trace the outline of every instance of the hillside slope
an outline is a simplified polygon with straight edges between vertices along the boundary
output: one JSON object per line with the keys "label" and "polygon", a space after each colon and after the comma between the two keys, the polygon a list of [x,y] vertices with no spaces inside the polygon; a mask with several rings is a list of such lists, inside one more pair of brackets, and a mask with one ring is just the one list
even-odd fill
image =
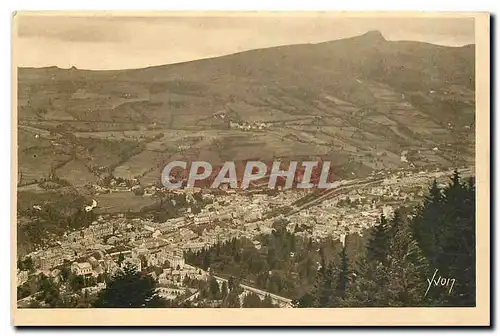
{"label": "hillside slope", "polygon": [[158,183],[161,166],[172,157],[186,157],[218,161],[254,158],[267,159],[275,157],[320,157],[331,160],[338,176],[364,176],[374,169],[471,165],[474,161],[474,127],[475,111],[474,46],[446,47],[417,42],[389,42],[378,32],[368,32],[362,36],[316,44],[294,45],[255,50],[211,59],[134,70],[102,71],[50,68],[20,68],[18,72],[19,164],[21,186],[56,174],[74,184],[86,183],[72,167],[80,167],[97,178],[110,174],[127,178],[139,177],[144,184]]}

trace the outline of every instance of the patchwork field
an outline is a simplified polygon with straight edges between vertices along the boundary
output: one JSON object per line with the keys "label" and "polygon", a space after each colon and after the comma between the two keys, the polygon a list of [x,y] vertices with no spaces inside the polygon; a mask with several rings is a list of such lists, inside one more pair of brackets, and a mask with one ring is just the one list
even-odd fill
{"label": "patchwork field", "polygon": [[[214,163],[229,160],[320,157],[334,161],[333,169],[340,178],[366,175],[374,170],[419,167],[427,168],[469,165],[474,162],[475,112],[474,89],[474,46],[455,48],[387,41],[381,36],[374,34],[357,38],[314,44],[287,46],[250,51],[211,59],[133,70],[101,71],[49,68],[20,68],[18,72],[18,185],[37,185],[40,181],[62,179],[79,188],[87,184],[95,184],[111,176],[129,179],[137,177],[144,186],[157,184],[164,162],[175,159],[206,160]],[[117,211],[140,207],[152,200],[129,195],[102,195],[102,211]],[[407,160],[400,159],[403,151],[412,151]]]}
{"label": "patchwork field", "polygon": [[93,210],[96,214],[103,213],[124,213],[130,211],[138,211],[142,208],[146,206],[154,204],[157,200],[156,198],[152,197],[147,197],[137,196],[132,193],[128,192],[113,192],[115,193],[107,194],[95,195],[94,198],[98,203],[97,207]]}

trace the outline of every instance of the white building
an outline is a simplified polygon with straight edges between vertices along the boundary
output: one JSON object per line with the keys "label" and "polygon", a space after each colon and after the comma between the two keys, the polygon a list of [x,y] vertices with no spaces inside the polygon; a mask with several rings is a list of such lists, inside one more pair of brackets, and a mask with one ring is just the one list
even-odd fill
{"label": "white building", "polygon": [[169,256],[168,260],[171,268],[175,270],[178,268],[183,270],[185,263],[184,257],[175,255],[170,257]]}
{"label": "white building", "polygon": [[28,271],[19,271],[17,274],[17,286],[20,286],[25,283],[28,279]]}
{"label": "white building", "polygon": [[74,262],[71,266],[71,271],[76,275],[81,275],[83,276],[92,274],[92,267],[90,263],[86,262],[80,263]]}

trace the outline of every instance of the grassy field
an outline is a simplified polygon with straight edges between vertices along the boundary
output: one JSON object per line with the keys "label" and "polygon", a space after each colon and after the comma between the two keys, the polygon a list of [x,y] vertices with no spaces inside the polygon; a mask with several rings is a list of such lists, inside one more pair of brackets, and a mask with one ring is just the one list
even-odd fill
{"label": "grassy field", "polygon": [[93,183],[97,182],[98,178],[95,174],[91,173],[87,167],[84,161],[80,160],[72,160],[67,163],[56,171],[57,177],[67,181],[71,181],[72,185],[79,186],[85,185],[89,183]]}
{"label": "grassy field", "polygon": [[121,165],[115,168],[113,172],[113,176],[117,177],[121,177],[127,179],[132,179],[138,176],[141,176],[149,171],[153,167],[157,167],[162,166],[162,163],[169,157],[160,153],[149,151],[144,151],[132,157]]}
{"label": "grassy field", "polygon": [[98,203],[97,207],[93,210],[96,214],[103,213],[122,213],[130,211],[135,212],[140,211],[143,207],[154,204],[157,200],[156,198],[149,196],[137,196],[131,192],[113,192],[115,193],[97,195],[93,197]]}

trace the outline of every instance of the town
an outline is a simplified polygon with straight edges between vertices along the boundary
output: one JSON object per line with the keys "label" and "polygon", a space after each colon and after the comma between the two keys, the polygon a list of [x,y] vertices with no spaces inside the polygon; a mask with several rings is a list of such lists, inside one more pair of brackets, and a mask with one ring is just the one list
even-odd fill
{"label": "town", "polygon": [[[317,240],[329,237],[337,239],[352,233],[362,234],[363,230],[375,224],[380,214],[390,217],[395,209],[403,205],[407,206],[422,200],[432,180],[436,179],[441,186],[446,183],[452,171],[435,169],[435,171],[411,171],[407,170],[374,172],[367,178],[340,181],[338,188],[326,190],[304,190],[290,189],[271,192],[267,189],[251,189],[244,191],[191,188],[169,190],[151,189],[153,193],[162,191],[172,196],[167,202],[178,208],[177,215],[164,221],[159,221],[150,216],[129,216],[125,214],[99,214],[91,225],[80,230],[65,233],[62,237],[48,243],[48,247],[31,252],[23,257],[20,263],[30,260],[30,267],[18,267],[17,286],[22,287],[31,277],[41,275],[60,280],[62,272],[71,272],[72,276],[87,278],[77,292],[92,296],[106,287],[106,280],[127,264],[132,264],[140,271],[150,275],[158,282],[159,296],[169,300],[199,300],[199,291],[188,286],[190,281],[207,281],[211,272],[186,263],[184,254],[206,249],[217,243],[229,241],[235,238],[246,238],[253,241],[256,249],[260,249],[259,235],[271,234],[275,221],[283,221],[288,231],[298,235],[305,235]],[[34,298],[28,295],[17,301],[20,306],[33,304]],[[282,306],[289,306],[289,299],[277,297],[272,302]],[[91,212],[100,205],[94,200],[91,206],[86,206],[85,211]],[[247,287],[241,296],[251,292],[259,294],[259,289]],[[462,176],[472,176],[471,169],[460,169]],[[67,288],[69,295],[78,295],[72,288]],[[136,188],[130,187],[127,192],[134,192]],[[176,203],[179,197],[186,202]],[[217,281],[227,281],[218,276]]]}

